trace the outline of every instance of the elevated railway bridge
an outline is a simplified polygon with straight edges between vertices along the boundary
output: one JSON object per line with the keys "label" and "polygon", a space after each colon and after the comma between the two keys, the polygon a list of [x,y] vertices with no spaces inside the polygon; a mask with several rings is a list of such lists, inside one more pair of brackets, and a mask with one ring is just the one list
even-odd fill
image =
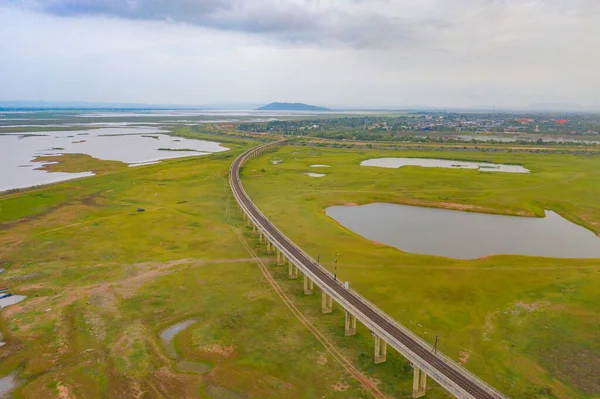
{"label": "elevated railway bridge", "polygon": [[300,271],[303,275],[305,294],[311,294],[315,285],[320,289],[322,296],[322,313],[331,313],[333,300],[346,311],[345,332],[347,336],[355,335],[357,319],[371,330],[375,338],[374,363],[385,362],[388,345],[397,351],[410,361],[414,369],[413,388],[413,398],[425,397],[427,376],[458,398],[471,399],[509,399],[507,397],[442,353],[436,350],[427,342],[402,325],[352,289],[344,285],[287,237],[261,213],[244,190],[240,177],[240,169],[251,159],[283,145],[286,141],[279,141],[261,145],[244,152],[232,163],[229,173],[229,181],[235,198],[249,224],[259,235],[261,241],[266,241],[268,251],[277,251],[277,264],[288,264],[289,278],[297,278]]}

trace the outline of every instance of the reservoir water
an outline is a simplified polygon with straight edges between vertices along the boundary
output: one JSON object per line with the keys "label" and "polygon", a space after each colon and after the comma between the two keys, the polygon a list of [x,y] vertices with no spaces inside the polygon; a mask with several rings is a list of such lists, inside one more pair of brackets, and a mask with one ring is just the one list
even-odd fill
{"label": "reservoir water", "polygon": [[461,259],[472,259],[497,254],[514,254],[561,258],[600,258],[600,239],[594,233],[563,218],[554,212],[546,211],[546,218],[531,218],[477,213],[385,203],[374,203],[361,206],[335,206],[327,209],[327,215],[335,219],[342,225],[368,239],[393,246],[405,252],[442,256]]}
{"label": "reservoir water", "polygon": [[119,161],[129,164],[130,166],[145,165],[158,162],[165,159],[202,155],[229,150],[218,143],[168,136],[160,129],[145,127],[114,127],[84,130],[36,132],[30,133],[0,134],[0,191],[51,183],[81,177],[92,176],[92,172],[74,173],[61,173],[38,170],[43,164],[33,162],[37,156],[52,155],[57,156],[76,153],[87,154],[97,159]]}

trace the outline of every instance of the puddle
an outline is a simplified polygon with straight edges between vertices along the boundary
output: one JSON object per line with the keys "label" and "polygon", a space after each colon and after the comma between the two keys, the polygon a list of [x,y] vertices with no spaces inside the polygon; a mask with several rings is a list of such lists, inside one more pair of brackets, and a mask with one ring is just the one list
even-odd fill
{"label": "puddle", "polygon": [[[179,360],[179,356],[172,341],[176,335],[198,321],[197,319],[189,319],[176,324],[162,331],[159,335],[163,344],[163,346],[169,357],[175,360]],[[212,364],[201,362],[196,362],[180,359],[176,364],[176,370],[180,372],[188,373],[203,374],[207,372],[212,368]]]}
{"label": "puddle", "polygon": [[318,164],[313,164],[315,165],[310,165],[310,167],[315,168],[330,168],[330,165]]}
{"label": "puddle", "polygon": [[163,345],[168,355],[173,359],[178,359],[179,357],[173,343],[173,340],[176,335],[194,323],[199,321],[195,319],[190,319],[176,324],[164,330],[160,333],[160,337],[163,343]]}
{"label": "puddle", "polygon": [[269,161],[274,165],[279,164],[283,162],[283,160],[277,159]]}
{"label": "puddle", "polygon": [[471,162],[450,160],[423,158],[378,158],[366,160],[361,162],[360,166],[371,166],[389,168],[398,168],[406,166],[434,167],[456,169],[471,169],[488,172],[526,173],[530,172],[529,170],[520,165],[514,165],[498,164],[483,162]]}
{"label": "puddle", "polygon": [[16,373],[12,373],[8,375],[1,378],[0,379],[0,398],[8,398],[10,397],[10,393],[16,388],[17,384]]}
{"label": "puddle", "polygon": [[326,174],[316,173],[307,173],[305,174],[311,177],[315,177],[317,178],[326,176]]}
{"label": "puddle", "polygon": [[246,395],[232,390],[221,386],[211,385],[207,385],[206,390],[207,394],[213,399],[247,399],[250,397]]}
{"label": "puddle", "polygon": [[0,299],[0,309],[12,305],[16,304],[26,299],[26,296],[22,295],[14,295],[12,296]]}

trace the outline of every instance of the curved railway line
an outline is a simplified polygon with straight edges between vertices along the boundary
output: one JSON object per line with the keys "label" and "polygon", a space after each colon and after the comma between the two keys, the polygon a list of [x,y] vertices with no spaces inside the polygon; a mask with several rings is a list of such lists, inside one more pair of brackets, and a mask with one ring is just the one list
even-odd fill
{"label": "curved railway line", "polygon": [[344,286],[331,273],[321,266],[288,238],[259,211],[245,191],[240,178],[240,169],[246,162],[254,157],[283,145],[285,141],[278,141],[253,148],[244,152],[232,163],[229,173],[229,180],[234,196],[245,215],[268,240],[277,249],[324,293],[330,296],[347,311],[368,327],[373,333],[408,359],[415,369],[419,369],[456,397],[474,399],[509,399],[506,395],[502,394],[451,359],[438,351],[434,351],[432,346],[392,318],[355,291]]}

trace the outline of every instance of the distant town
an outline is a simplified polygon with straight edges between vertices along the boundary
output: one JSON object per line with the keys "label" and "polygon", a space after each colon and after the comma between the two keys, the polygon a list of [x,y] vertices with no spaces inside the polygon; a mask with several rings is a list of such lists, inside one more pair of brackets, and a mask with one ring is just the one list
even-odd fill
{"label": "distant town", "polygon": [[515,141],[521,139],[529,141],[539,138],[542,142],[546,137],[555,142],[576,140],[597,139],[600,134],[600,115],[588,114],[565,114],[532,114],[528,115],[514,114],[430,113],[416,113],[399,115],[377,115],[332,117],[328,115],[320,118],[311,117],[297,120],[274,120],[267,122],[240,123],[239,130],[256,133],[272,133],[340,139],[365,140],[409,140],[412,135],[417,141],[429,138],[442,138],[463,140],[480,139],[487,141]]}

